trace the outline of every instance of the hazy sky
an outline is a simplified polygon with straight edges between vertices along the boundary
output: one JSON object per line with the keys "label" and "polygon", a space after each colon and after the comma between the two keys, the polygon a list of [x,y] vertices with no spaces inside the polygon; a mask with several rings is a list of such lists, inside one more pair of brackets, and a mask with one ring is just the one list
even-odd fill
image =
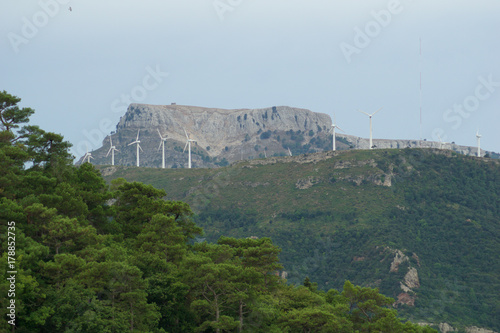
{"label": "hazy sky", "polygon": [[446,142],[475,146],[477,129],[482,134],[481,145],[483,149],[500,152],[500,19],[500,0],[467,1],[463,0],[339,0],[163,0],[121,1],[71,0],[10,1],[2,0],[0,6],[0,89],[22,98],[22,105],[37,110],[31,121],[46,130],[62,134],[74,145],[73,153],[78,157],[85,153],[85,144],[94,149],[100,147],[102,140],[114,128],[130,102],[153,104],[178,104],[225,108],[257,108],[284,105],[304,108],[336,116],[338,125],[350,134],[368,138],[368,118],[355,110],[360,109],[370,113],[384,107],[373,119],[373,138],[398,139],[420,139],[420,70],[422,74],[422,138],[437,141],[439,136]]}

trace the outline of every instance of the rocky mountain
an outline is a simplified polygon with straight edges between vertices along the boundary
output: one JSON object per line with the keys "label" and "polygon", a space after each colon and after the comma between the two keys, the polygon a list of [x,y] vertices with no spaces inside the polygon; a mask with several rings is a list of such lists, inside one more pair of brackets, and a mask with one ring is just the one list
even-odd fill
{"label": "rocky mountain", "polygon": [[[177,105],[158,105],[131,104],[117,126],[116,132],[112,137],[113,143],[119,151],[115,155],[115,165],[136,165],[136,147],[127,145],[136,139],[138,131],[141,148],[141,166],[156,167],[161,166],[160,138],[158,132],[166,139],[166,168],[187,167],[188,155],[184,149],[186,141],[186,132],[192,140],[196,141],[192,146],[193,167],[211,167],[223,165],[242,159],[249,159],[268,156],[283,156],[288,154],[288,148],[296,152],[303,150],[301,146],[308,145],[307,151],[323,151],[327,145],[326,141],[331,125],[330,117],[326,114],[316,113],[309,110],[282,106],[259,109],[237,109],[233,110]],[[106,156],[110,143],[106,137],[101,148],[92,153],[94,164],[110,164],[110,158]]]}
{"label": "rocky mountain", "polygon": [[[128,145],[136,139],[139,131],[140,149],[140,166],[151,167],[160,167],[162,163],[162,154],[159,150],[160,140],[159,134],[166,138],[165,145],[165,159],[167,168],[186,168],[188,163],[188,153],[184,150],[186,142],[186,132],[194,142],[192,146],[192,163],[194,168],[223,166],[235,161],[286,155],[290,152],[294,155],[332,150],[331,120],[330,116],[305,109],[281,106],[258,109],[225,109],[178,105],[159,105],[131,104],[126,113],[120,120],[112,137],[113,143],[119,151],[115,153],[115,165],[136,166],[136,145]],[[434,148],[451,149],[466,155],[475,155],[478,150],[474,147],[465,147],[452,144],[427,141],[374,139],[374,148]],[[337,134],[336,143],[338,150],[369,148],[368,140],[354,136]],[[103,142],[103,146],[92,153],[94,165],[111,165],[111,156],[106,156],[110,147],[109,136]]]}

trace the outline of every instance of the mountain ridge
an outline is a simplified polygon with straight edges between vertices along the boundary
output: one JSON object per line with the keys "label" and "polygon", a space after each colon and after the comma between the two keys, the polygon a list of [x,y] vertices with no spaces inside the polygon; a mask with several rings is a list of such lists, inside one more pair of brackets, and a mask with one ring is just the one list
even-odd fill
{"label": "mountain ridge", "polygon": [[[187,167],[187,154],[184,150],[186,139],[185,131],[195,143],[192,147],[193,167],[218,167],[237,161],[273,156],[284,156],[289,154],[289,148],[293,155],[332,150],[331,119],[327,114],[314,112],[307,109],[284,106],[278,106],[256,109],[227,109],[180,105],[153,105],[132,103],[128,108],[126,113],[121,118],[112,136],[113,144],[119,151],[115,155],[116,165],[136,165],[136,147],[128,145],[136,139],[138,131],[142,149],[140,153],[141,166],[158,167],[162,165],[159,147],[160,139],[158,132],[165,138],[166,168],[178,168]],[[374,148],[448,148],[467,155],[477,154],[477,148],[452,144],[418,140],[400,140],[374,139]],[[353,149],[367,149],[369,140],[346,134],[336,134],[337,150]],[[102,141],[102,147],[92,152],[93,163],[101,165],[110,164],[111,157],[107,156],[110,145],[109,135]],[[487,153],[482,150],[482,157]]]}

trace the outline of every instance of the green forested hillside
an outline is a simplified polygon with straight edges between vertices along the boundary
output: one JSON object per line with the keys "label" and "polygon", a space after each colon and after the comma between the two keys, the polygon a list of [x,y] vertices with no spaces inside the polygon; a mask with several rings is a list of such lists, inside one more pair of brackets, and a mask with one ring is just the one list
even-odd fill
{"label": "green forested hillside", "polygon": [[[245,238],[219,237],[216,244],[199,239],[203,230],[194,223],[191,208],[184,202],[171,200],[164,190],[142,183],[116,179],[107,184],[97,169],[87,163],[75,168],[68,152],[70,145],[61,136],[27,124],[33,110],[16,106],[21,100],[3,91],[0,95],[0,226],[2,247],[0,281],[0,332],[96,332],[346,332],[436,332],[428,327],[423,327],[401,318],[392,306],[394,299],[381,294],[378,289],[355,285],[345,279],[341,287],[322,291],[313,279],[304,278],[299,287],[287,284],[279,258],[281,250],[269,237]],[[256,210],[252,222],[256,226],[260,215]],[[248,221],[253,218],[251,214],[241,220]]]}
{"label": "green forested hillside", "polygon": [[[413,320],[437,323],[446,322],[461,327],[474,325],[499,330],[500,301],[497,290],[500,286],[500,164],[496,161],[464,156],[441,150],[404,149],[400,150],[346,151],[242,162],[226,168],[216,169],[170,170],[127,168],[102,169],[109,179],[120,177],[152,184],[163,189],[173,198],[188,202],[196,212],[196,223],[204,228],[204,238],[214,243],[220,236],[241,237],[270,237],[282,250],[280,257],[288,282],[300,284],[306,276],[318,283],[320,289],[341,288],[345,279],[367,287],[378,287],[384,293],[400,301],[397,306],[404,316]],[[409,287],[404,277],[417,271],[417,283]]]}

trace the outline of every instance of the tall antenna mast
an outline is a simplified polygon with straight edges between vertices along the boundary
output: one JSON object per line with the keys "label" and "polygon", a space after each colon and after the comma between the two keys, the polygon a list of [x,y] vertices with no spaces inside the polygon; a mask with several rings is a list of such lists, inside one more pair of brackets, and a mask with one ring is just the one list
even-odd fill
{"label": "tall antenna mast", "polygon": [[420,50],[419,62],[420,80],[420,140],[422,140],[422,43],[421,38],[419,38]]}

